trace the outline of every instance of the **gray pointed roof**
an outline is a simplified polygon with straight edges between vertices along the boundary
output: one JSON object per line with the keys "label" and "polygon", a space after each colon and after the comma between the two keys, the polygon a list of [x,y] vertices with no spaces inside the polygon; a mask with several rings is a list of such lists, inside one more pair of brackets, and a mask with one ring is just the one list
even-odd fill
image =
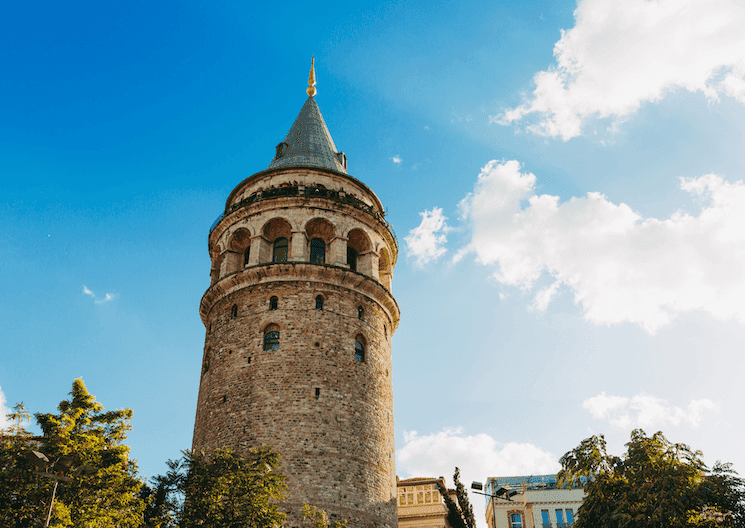
{"label": "gray pointed roof", "polygon": [[295,166],[318,167],[335,170],[346,174],[346,163],[344,155],[337,152],[335,145],[313,96],[309,96],[284,140],[277,148],[277,153],[268,168],[291,167]]}

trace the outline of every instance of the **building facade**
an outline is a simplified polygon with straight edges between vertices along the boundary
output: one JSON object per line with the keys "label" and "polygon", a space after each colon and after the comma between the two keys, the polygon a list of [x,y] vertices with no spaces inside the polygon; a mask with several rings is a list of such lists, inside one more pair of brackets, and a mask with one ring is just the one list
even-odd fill
{"label": "building facade", "polygon": [[[447,519],[447,508],[439,491],[447,489],[444,477],[435,478],[412,478],[397,481],[398,493],[398,528],[450,528]],[[453,500],[457,500],[454,489],[448,489],[449,494]]]}
{"label": "building facade", "polygon": [[502,489],[517,493],[508,500],[501,498],[487,498],[486,520],[490,528],[568,528],[572,526],[585,496],[584,490],[580,488],[574,489],[556,487],[556,475],[535,475],[531,476],[493,477],[488,479],[486,492],[490,495],[504,495],[498,492]]}
{"label": "building facade", "polygon": [[304,502],[324,510],[334,519],[347,519],[351,526],[397,526],[391,351],[391,338],[401,315],[389,288],[399,248],[391,227],[385,220],[383,206],[371,188],[348,174],[346,155],[337,151],[315,100],[314,73],[311,68],[308,97],[285,139],[278,145],[268,168],[245,179],[229,194],[224,212],[210,229],[211,284],[201,300],[200,311],[206,334],[192,449],[209,451],[228,446],[238,451],[268,445],[280,454],[282,466],[279,471],[288,477],[289,498],[280,506],[288,512],[287,527],[299,526]]}

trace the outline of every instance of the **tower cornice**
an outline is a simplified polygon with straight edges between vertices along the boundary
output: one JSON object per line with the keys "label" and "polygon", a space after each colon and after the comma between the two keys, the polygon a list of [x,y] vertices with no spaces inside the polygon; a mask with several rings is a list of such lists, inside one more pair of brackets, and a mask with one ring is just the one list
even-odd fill
{"label": "tower cornice", "polygon": [[210,286],[203,296],[200,303],[200,316],[206,327],[211,309],[222,299],[241,289],[266,283],[297,282],[329,284],[362,294],[374,300],[387,312],[392,332],[396,331],[400,318],[400,312],[397,302],[390,292],[377,281],[360,273],[330,265],[320,264],[284,262],[261,264],[252,266],[226,276]]}
{"label": "tower cornice", "polygon": [[384,209],[382,203],[377,196],[366,184],[354,177],[346,173],[330,169],[319,167],[312,167],[299,165],[286,167],[270,168],[256,173],[246,178],[237,185],[231,192],[226,201],[225,210],[227,212],[235,198],[245,187],[257,183],[263,178],[284,172],[291,173],[299,171],[314,171],[326,173],[344,178],[365,191],[373,199],[375,207],[383,214]]}

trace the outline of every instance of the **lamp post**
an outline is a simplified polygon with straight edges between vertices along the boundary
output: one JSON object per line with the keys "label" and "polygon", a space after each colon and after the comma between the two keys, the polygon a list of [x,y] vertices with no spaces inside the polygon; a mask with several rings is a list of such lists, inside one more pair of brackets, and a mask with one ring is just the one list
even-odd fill
{"label": "lamp post", "polygon": [[26,453],[27,457],[33,462],[40,471],[34,472],[38,475],[54,480],[54,484],[45,522],[44,528],[48,528],[50,522],[52,509],[56,495],[56,491],[59,481],[72,482],[71,478],[61,475],[51,473],[47,470],[53,469],[58,464],[68,469],[72,466],[73,462],[72,458],[64,456],[60,457],[51,464],[48,458],[42,453],[38,451],[32,450]]}
{"label": "lamp post", "polygon": [[502,487],[501,487],[493,494],[482,492],[484,491],[478,491],[484,489],[482,482],[473,481],[471,485],[471,490],[475,493],[483,495],[491,498],[493,514],[493,528],[496,528],[496,510],[494,500],[498,498],[503,500],[512,501],[511,498],[519,492]]}

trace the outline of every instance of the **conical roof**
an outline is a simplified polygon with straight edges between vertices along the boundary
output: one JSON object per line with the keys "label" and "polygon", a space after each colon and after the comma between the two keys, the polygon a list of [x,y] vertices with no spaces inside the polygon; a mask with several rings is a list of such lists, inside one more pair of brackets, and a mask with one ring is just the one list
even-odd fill
{"label": "conical roof", "polygon": [[304,166],[309,167],[320,167],[346,173],[346,159],[343,153],[338,153],[327,127],[313,96],[309,96],[283,142],[277,146],[277,152],[268,169],[284,167]]}

